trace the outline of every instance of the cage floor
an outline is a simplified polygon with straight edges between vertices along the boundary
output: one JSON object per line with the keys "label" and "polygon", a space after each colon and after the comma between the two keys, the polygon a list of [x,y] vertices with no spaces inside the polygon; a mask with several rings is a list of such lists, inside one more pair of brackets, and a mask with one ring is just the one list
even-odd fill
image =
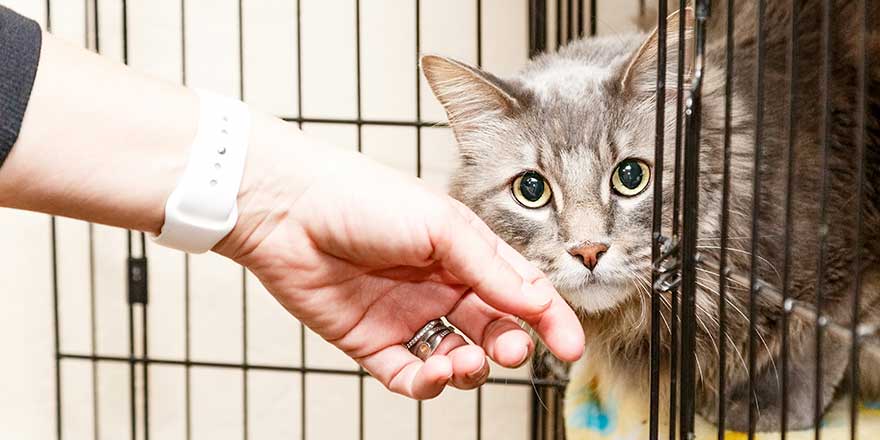
{"label": "cage floor", "polygon": [[[645,395],[628,395],[624,391],[626,384],[608,380],[609,374],[600,374],[601,362],[591,364],[582,360],[571,369],[571,380],[566,390],[565,401],[566,439],[572,440],[643,439],[648,437],[649,405]],[[850,439],[849,414],[849,398],[843,397],[834,403],[824,418],[822,425],[822,438],[827,440]],[[880,437],[880,402],[862,403],[859,413],[857,439],[874,439]],[[718,439],[717,427],[697,416],[695,426],[695,440]],[[816,435],[812,429],[798,431],[789,431],[785,438],[790,440],[814,439]],[[728,431],[723,438],[730,440],[747,440],[746,433]],[[763,432],[755,435],[756,440],[780,439],[780,433]],[[669,428],[661,416],[659,432],[661,438],[666,438]]]}

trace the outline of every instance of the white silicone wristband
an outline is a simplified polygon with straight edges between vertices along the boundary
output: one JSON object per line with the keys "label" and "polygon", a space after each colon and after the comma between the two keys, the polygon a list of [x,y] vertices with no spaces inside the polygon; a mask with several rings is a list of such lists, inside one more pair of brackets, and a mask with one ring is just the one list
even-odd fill
{"label": "white silicone wristband", "polygon": [[237,198],[243,174],[247,152],[250,123],[250,114],[246,104],[202,90],[197,90],[200,100],[200,115],[197,131],[186,167],[175,188],[167,200],[165,210],[165,221],[159,235],[153,238],[156,243],[191,253],[202,253],[211,249],[233,229],[238,217]]}

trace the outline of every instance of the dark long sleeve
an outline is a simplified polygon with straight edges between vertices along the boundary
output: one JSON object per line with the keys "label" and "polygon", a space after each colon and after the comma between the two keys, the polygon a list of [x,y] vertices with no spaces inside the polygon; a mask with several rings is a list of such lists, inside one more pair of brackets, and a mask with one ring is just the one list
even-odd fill
{"label": "dark long sleeve", "polygon": [[39,61],[42,35],[39,25],[35,22],[18,14],[4,6],[0,6],[0,168],[10,152],[18,137],[24,115],[33,85]]}

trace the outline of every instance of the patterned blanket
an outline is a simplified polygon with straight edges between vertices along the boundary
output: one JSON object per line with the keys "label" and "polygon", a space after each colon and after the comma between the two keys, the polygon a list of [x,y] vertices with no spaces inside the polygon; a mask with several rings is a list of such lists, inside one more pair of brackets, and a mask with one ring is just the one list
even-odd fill
{"label": "patterned blanket", "polygon": [[[603,375],[583,359],[571,369],[571,380],[567,388],[565,398],[565,413],[567,440],[617,440],[636,439],[641,440],[647,438],[649,408],[647,395],[631,395],[626,392],[626,384],[616,384],[601,380]],[[822,438],[828,440],[849,439],[849,399],[845,397],[835,402],[826,415],[822,424]],[[865,402],[860,405],[858,439],[880,439],[880,402]],[[697,415],[696,422],[696,440],[717,440],[717,428]],[[814,433],[812,429],[801,431],[789,431],[786,438],[791,440],[814,439]],[[727,431],[724,438],[731,440],[747,439],[746,433]],[[763,432],[756,435],[757,440],[780,439],[779,433]],[[668,426],[661,416],[660,432],[663,439],[668,432]]]}

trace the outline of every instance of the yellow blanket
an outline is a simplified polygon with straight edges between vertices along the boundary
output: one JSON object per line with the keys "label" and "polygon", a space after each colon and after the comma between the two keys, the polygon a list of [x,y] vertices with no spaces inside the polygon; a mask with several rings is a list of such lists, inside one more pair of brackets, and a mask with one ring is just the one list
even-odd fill
{"label": "yellow blanket", "polygon": [[[571,369],[572,377],[565,394],[565,413],[567,440],[647,439],[649,407],[647,395],[633,395],[632,391],[626,392],[625,384],[609,384],[613,380],[603,382],[598,370],[583,359]],[[822,423],[822,438],[828,440],[849,439],[849,398],[842,398],[833,404]],[[859,416],[858,431],[860,439],[880,439],[880,402],[866,403],[861,404]],[[717,428],[697,415],[696,424],[696,440],[717,439]],[[815,433],[811,430],[789,432],[786,438],[792,440],[813,439]],[[746,433],[727,431],[724,438],[732,440],[747,439]],[[755,435],[758,440],[778,439],[780,434],[766,432]],[[660,437],[665,439],[669,429],[664,417],[660,417]]]}

